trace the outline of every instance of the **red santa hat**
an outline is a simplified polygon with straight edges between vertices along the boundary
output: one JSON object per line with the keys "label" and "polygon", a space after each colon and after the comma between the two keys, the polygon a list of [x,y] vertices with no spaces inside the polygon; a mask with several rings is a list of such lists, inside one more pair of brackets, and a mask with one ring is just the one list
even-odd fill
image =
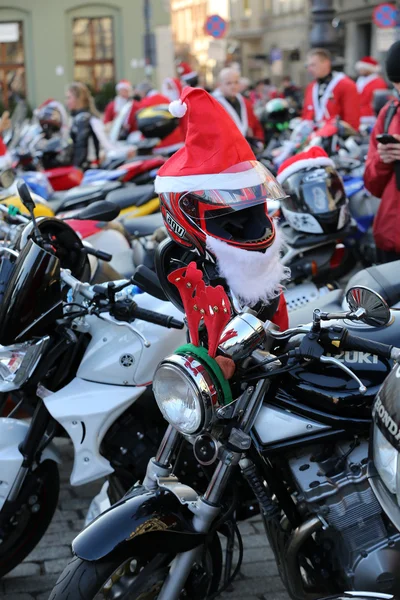
{"label": "red santa hat", "polygon": [[[248,161],[256,161],[255,155],[238,128],[232,126],[232,120],[229,114],[215,98],[201,88],[186,87],[181,94],[181,99],[170,103],[169,110],[173,116],[183,118],[183,128],[186,133],[185,146],[176,152],[159,170],[155,182],[156,193],[171,192],[182,192],[205,189],[212,182],[212,188],[231,189],[239,189],[259,184],[259,176],[256,166],[249,165]],[[247,161],[246,167],[243,171],[243,163]],[[229,174],[225,173],[229,169]]]}
{"label": "red santa hat", "polygon": [[162,94],[169,98],[171,102],[175,100],[179,99],[182,92],[182,82],[177,78],[168,77],[164,79],[162,86]]}
{"label": "red santa hat", "polygon": [[115,88],[117,92],[118,92],[123,89],[127,90],[131,92],[132,90],[132,85],[130,81],[125,79],[124,79],[122,80],[121,80],[117,83]]}
{"label": "red santa hat", "polygon": [[370,56],[365,56],[358,61],[354,67],[358,70],[367,70],[372,73],[377,73],[381,70],[379,62],[377,60]]}
{"label": "red santa hat", "polygon": [[192,69],[188,63],[182,61],[178,63],[177,67],[177,71],[181,79],[185,82],[197,76],[197,72]]}
{"label": "red santa hat", "polygon": [[334,162],[330,159],[328,155],[321,147],[316,146],[306,151],[298,154],[284,161],[278,169],[277,180],[282,185],[286,179],[295,173],[299,171],[310,167],[321,166],[321,167],[326,166],[335,167]]}

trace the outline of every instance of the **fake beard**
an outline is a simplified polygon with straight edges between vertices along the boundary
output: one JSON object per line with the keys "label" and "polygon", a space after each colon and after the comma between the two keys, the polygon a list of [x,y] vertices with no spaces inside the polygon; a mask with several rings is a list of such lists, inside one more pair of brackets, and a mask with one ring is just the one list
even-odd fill
{"label": "fake beard", "polygon": [[267,303],[280,294],[283,282],[290,277],[290,269],[281,263],[280,256],[283,244],[283,236],[277,227],[276,236],[273,245],[264,252],[249,251],[233,247],[218,239],[207,236],[207,247],[216,258],[219,273],[226,281],[233,294],[244,304],[251,306],[260,301]]}
{"label": "fake beard", "polygon": [[115,98],[115,102],[114,107],[115,113],[118,114],[127,103],[128,101],[128,99],[122,97],[117,95]]}

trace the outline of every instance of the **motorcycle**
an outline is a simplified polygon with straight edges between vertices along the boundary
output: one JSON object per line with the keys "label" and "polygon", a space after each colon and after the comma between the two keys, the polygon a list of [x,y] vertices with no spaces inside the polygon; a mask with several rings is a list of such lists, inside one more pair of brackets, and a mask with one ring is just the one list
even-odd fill
{"label": "motorcycle", "polygon": [[[12,570],[39,542],[51,521],[57,505],[59,487],[58,466],[60,456],[52,440],[58,435],[68,435],[73,443],[75,456],[71,477],[71,485],[80,485],[109,475],[111,492],[120,496],[132,485],[132,468],[137,469],[136,477],[143,475],[147,461],[161,438],[165,425],[152,399],[150,385],[155,368],[160,360],[186,339],[180,314],[151,283],[151,275],[146,288],[147,277],[138,275],[142,290],[152,289],[159,297],[143,293],[132,298],[130,279],[93,286],[82,282],[88,269],[87,255],[92,249],[85,248],[71,228],[63,222],[49,219],[37,223],[33,217],[28,238],[20,252],[6,247],[0,247],[1,262],[0,357],[1,366],[0,389],[4,397],[11,393],[17,405],[7,418],[0,418],[0,539],[0,576]],[[93,218],[96,209],[100,219],[115,218],[115,207],[102,202],[98,207],[91,206],[79,215],[80,219]],[[18,188],[22,199],[32,214],[34,205],[27,187],[22,184]],[[22,406],[33,413],[30,424],[12,417]],[[40,297],[40,303],[31,302],[35,295]]]}
{"label": "motorcycle", "polygon": [[[341,314],[314,312],[312,325],[281,332],[249,311],[231,317],[227,296],[217,288],[203,296],[196,293],[197,277],[195,262],[171,274],[170,282],[179,288],[188,318],[191,342],[160,362],[152,383],[157,403],[169,425],[155,457],[149,462],[143,483],[136,484],[123,498],[89,525],[73,542],[74,558],[63,571],[49,599],[60,600],[72,597],[89,600],[99,593],[113,597],[136,599],[152,594],[160,600],[215,597],[230,585],[240,566],[244,546],[239,542],[239,563],[233,568],[233,538],[239,535],[235,519],[237,481],[245,479],[258,501],[267,535],[274,552],[279,572],[292,598],[302,600],[340,593],[344,589],[388,590],[387,572],[396,578],[390,563],[391,534],[376,527],[377,511],[365,486],[371,402],[363,396],[367,389],[357,374],[334,356],[343,352],[370,352],[388,373],[394,360],[400,360],[400,349],[359,337],[338,323],[343,319],[382,327],[391,319],[390,308],[371,290],[355,287],[348,292],[349,311]],[[173,457],[183,438],[190,441],[197,460],[214,468],[206,490],[202,495],[173,475]],[[214,306],[204,321],[208,336],[207,346],[191,309],[194,300],[197,306]],[[311,400],[310,383],[317,376],[320,391]],[[228,537],[224,565],[219,535]],[[332,372],[342,373],[340,386],[330,379]],[[322,328],[322,322],[336,319],[336,324]],[[353,392],[349,397],[344,390],[353,385]],[[379,530],[380,547],[375,544]]]}

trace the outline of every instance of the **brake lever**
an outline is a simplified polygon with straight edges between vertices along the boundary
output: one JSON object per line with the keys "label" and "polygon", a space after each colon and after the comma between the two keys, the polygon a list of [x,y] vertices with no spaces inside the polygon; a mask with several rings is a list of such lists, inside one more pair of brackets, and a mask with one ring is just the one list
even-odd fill
{"label": "brake lever", "polygon": [[353,371],[343,364],[337,359],[333,357],[327,357],[323,355],[318,358],[323,363],[330,364],[339,368],[346,372],[346,373],[358,383],[359,387],[359,392],[364,395],[367,391],[367,389],[362,382]]}

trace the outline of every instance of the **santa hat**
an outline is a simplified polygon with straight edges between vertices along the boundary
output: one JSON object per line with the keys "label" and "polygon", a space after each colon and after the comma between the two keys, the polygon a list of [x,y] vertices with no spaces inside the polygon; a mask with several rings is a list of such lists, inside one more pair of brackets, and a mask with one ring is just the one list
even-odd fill
{"label": "santa hat", "polygon": [[123,89],[127,90],[131,92],[132,90],[132,85],[129,80],[123,79],[118,82],[115,87],[116,91],[118,92]]}
{"label": "santa hat", "polygon": [[[169,109],[172,115],[180,118],[184,117],[183,128],[186,133],[185,146],[176,152],[159,170],[155,182],[156,193],[171,192],[182,192],[206,189],[211,184],[213,188],[230,189],[239,189],[256,185],[260,182],[257,168],[246,163],[247,169],[243,170],[243,165],[237,166],[247,161],[256,161],[255,155],[238,128],[232,126],[232,120],[228,112],[216,99],[203,89],[188,87],[183,90],[180,99],[171,103]],[[227,174],[228,169],[232,170]]]}
{"label": "santa hat", "polygon": [[181,79],[185,82],[197,76],[198,74],[197,72],[192,69],[188,63],[182,61],[178,63],[177,67],[177,71]]}
{"label": "santa hat", "polygon": [[321,167],[326,166],[335,167],[334,162],[330,159],[328,155],[321,147],[315,146],[309,150],[296,155],[284,161],[278,169],[277,180],[281,185],[292,175],[297,172],[306,168],[319,166]]}
{"label": "santa hat", "polygon": [[162,86],[162,94],[169,98],[171,102],[179,99],[182,92],[182,85],[180,79],[168,77],[164,79]]}
{"label": "santa hat", "polygon": [[369,71],[372,73],[377,73],[381,70],[379,62],[377,60],[370,56],[365,56],[358,61],[355,66],[356,70],[360,70],[364,69]]}

